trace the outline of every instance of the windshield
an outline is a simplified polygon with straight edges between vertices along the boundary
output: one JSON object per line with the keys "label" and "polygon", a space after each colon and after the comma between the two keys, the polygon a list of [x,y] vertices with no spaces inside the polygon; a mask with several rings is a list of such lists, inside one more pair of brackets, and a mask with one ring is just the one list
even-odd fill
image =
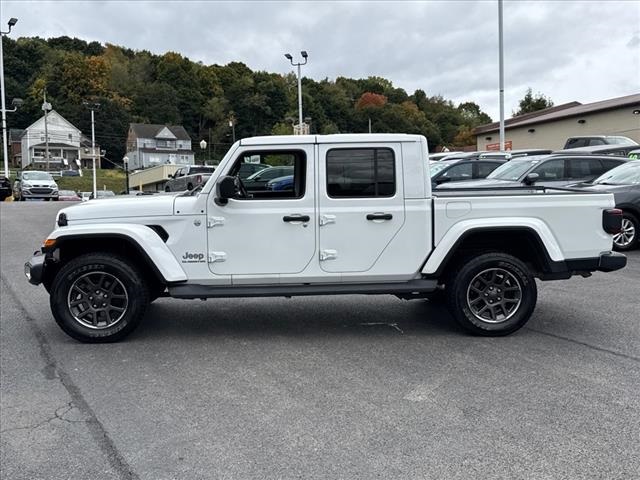
{"label": "windshield", "polygon": [[592,182],[595,184],[618,185],[636,185],[640,184],[640,161],[633,161],[619,166],[605,173]]}
{"label": "windshield", "polygon": [[620,145],[627,145],[632,146],[637,144],[636,142],[626,137],[621,136],[619,136],[614,137],[608,137],[608,140],[607,138],[609,144]]}
{"label": "windshield", "polygon": [[541,161],[539,160],[513,160],[502,165],[488,175],[487,178],[509,181],[516,181],[528,170]]}
{"label": "windshield", "polygon": [[29,172],[23,172],[22,177],[23,180],[53,180],[53,179],[49,173],[36,171],[33,171]]}
{"label": "windshield", "polygon": [[199,166],[195,167],[191,167],[189,170],[190,174],[201,173],[206,173],[211,174],[215,169],[215,167],[211,166]]}
{"label": "windshield", "polygon": [[441,161],[437,162],[435,161],[431,161],[429,167],[430,165],[430,176],[433,177],[442,171],[450,166],[456,162]]}

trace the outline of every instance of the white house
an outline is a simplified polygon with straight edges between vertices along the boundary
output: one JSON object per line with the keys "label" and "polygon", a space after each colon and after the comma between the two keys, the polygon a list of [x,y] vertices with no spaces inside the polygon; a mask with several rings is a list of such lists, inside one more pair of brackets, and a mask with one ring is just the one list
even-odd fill
{"label": "white house", "polygon": [[194,155],[191,138],[182,126],[178,126],[151,124],[135,124],[130,124],[127,140],[127,156],[129,160],[129,166],[131,170],[141,169],[164,164],[189,165],[194,163]]}
{"label": "white house", "polygon": [[[81,131],[54,110],[47,114],[47,126],[49,157],[49,169],[78,169],[84,167],[88,167],[91,162],[91,149],[90,142],[82,135]],[[24,130],[20,139],[21,145],[21,164],[22,168],[29,166],[40,168],[45,168],[47,163],[46,155],[45,126],[45,120],[44,116]],[[96,145],[96,161],[99,168],[100,152],[100,147]]]}

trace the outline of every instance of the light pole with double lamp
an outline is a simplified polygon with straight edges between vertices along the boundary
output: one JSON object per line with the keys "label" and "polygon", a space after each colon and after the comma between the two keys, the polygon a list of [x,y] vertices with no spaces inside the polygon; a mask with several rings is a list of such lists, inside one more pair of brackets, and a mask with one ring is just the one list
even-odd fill
{"label": "light pole with double lamp", "polygon": [[304,50],[300,52],[304,62],[300,62],[294,63],[292,55],[288,53],[285,54],[285,57],[290,61],[292,66],[297,66],[298,97],[298,104],[299,116],[298,114],[299,122],[299,129],[300,135],[302,132],[303,115],[302,112],[302,100],[301,77],[301,66],[307,64],[308,58],[308,53]]}
{"label": "light pole with double lamp", "polygon": [[[8,161],[8,146],[7,139],[6,116],[7,111],[5,101],[4,69],[3,60],[3,55],[2,36],[7,35],[11,32],[12,27],[17,23],[18,19],[16,18],[11,18],[8,22],[9,27],[7,31],[0,31],[0,85],[1,105],[2,113],[1,111],[3,143],[4,167],[4,171],[5,177],[9,178]],[[9,111],[14,111],[19,106],[14,99],[14,109]]]}

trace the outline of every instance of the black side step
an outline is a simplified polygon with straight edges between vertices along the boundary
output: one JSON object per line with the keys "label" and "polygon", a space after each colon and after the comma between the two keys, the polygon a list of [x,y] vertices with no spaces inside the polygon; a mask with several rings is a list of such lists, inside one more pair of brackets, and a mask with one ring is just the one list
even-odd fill
{"label": "black side step", "polygon": [[256,297],[277,297],[351,294],[400,294],[427,293],[435,291],[437,286],[437,280],[427,279],[420,279],[407,282],[397,283],[380,283],[350,284],[338,283],[334,284],[278,285],[249,285],[221,286],[190,284],[179,284],[168,287],[170,297],[186,299],[211,298]]}

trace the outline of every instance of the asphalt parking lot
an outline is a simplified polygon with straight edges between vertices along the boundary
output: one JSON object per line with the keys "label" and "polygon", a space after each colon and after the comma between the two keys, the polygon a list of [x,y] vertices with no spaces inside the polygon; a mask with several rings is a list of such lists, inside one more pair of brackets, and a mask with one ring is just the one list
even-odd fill
{"label": "asphalt parking lot", "polygon": [[626,270],[539,285],[539,302],[534,316],[525,329],[507,338],[477,338],[462,333],[444,310],[425,301],[404,301],[388,296],[362,296],[192,301],[161,299],[150,307],[142,326],[122,344],[83,345],[65,336],[53,320],[44,288],[30,286],[22,274],[24,262],[52,229],[59,203],[4,203],[1,207],[1,386],[0,413],[2,479],[290,479],[297,478],[384,479],[443,478],[638,479],[640,451],[640,251],[631,252]]}

